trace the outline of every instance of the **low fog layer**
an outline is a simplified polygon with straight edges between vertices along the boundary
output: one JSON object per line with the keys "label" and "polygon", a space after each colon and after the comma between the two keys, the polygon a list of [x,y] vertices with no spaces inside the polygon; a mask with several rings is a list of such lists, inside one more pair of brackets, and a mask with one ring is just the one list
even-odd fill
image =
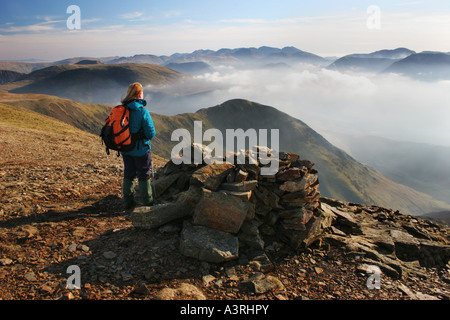
{"label": "low fog layer", "polygon": [[230,66],[214,66],[213,72],[195,76],[165,87],[146,87],[146,98],[150,103],[150,111],[163,114],[173,114],[196,111],[201,108],[214,106],[231,99],[241,98],[272,106],[288,114],[305,122],[315,130],[333,142],[333,133],[340,133],[364,135],[374,135],[397,140],[419,142],[446,146],[450,146],[450,86],[450,81],[423,82],[394,74],[378,74],[342,72],[303,64],[291,66],[281,64],[247,69]]}

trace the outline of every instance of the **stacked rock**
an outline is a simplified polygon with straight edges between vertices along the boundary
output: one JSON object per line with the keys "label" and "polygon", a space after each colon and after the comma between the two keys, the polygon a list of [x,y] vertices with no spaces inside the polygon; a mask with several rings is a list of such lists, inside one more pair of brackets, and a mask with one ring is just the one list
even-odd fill
{"label": "stacked rock", "polygon": [[[251,150],[242,151],[246,159],[245,164],[234,164],[224,161],[218,163],[176,164],[171,160],[157,172],[153,187],[156,199],[159,204],[151,207],[140,207],[135,209],[131,216],[134,227],[154,229],[172,221],[181,219],[184,221],[181,233],[181,250],[184,255],[212,262],[220,262],[235,259],[239,256],[239,248],[246,247],[263,250],[265,246],[264,237],[276,237],[297,249],[303,244],[308,245],[320,234],[320,219],[315,219],[322,213],[318,210],[320,203],[319,180],[311,162],[300,158],[298,154],[279,152],[277,159],[279,165],[277,174],[269,176],[260,174],[264,163],[259,156],[260,147],[255,147]],[[204,146],[192,145],[192,152],[204,152]],[[256,163],[250,161],[249,156],[256,151]],[[265,154],[270,154],[271,150],[265,150]]]}

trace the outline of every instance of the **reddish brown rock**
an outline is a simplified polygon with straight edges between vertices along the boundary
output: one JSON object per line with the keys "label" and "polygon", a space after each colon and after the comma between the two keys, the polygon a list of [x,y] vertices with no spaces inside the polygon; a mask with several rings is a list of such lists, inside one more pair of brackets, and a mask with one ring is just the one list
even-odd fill
{"label": "reddish brown rock", "polygon": [[219,164],[213,163],[215,164],[210,164],[200,168],[193,173],[191,178],[191,182],[203,185],[204,187],[213,191],[217,191],[221,184],[225,179],[229,173],[234,169],[234,165],[227,163]]}
{"label": "reddish brown rock", "polygon": [[194,218],[194,223],[197,225],[201,225],[220,230],[231,233],[238,233],[246,217],[249,207],[249,203],[234,196],[230,196],[221,192],[212,192],[203,188],[203,196],[200,202],[195,209]]}
{"label": "reddish brown rock", "polygon": [[299,168],[294,167],[282,171],[277,174],[277,176],[276,176],[279,181],[289,181],[301,178],[303,176],[304,172]]}
{"label": "reddish brown rock", "polygon": [[309,222],[313,215],[313,211],[309,210],[305,208],[300,208],[298,209],[286,210],[281,212],[279,216],[282,220],[282,224],[286,229],[295,230],[305,230],[305,225]]}
{"label": "reddish brown rock", "polygon": [[226,183],[222,183],[221,185],[221,189],[226,190],[232,191],[243,192],[254,190],[258,185],[258,181],[256,180],[250,180],[248,181],[236,182]]}
{"label": "reddish brown rock", "polygon": [[306,174],[301,180],[288,181],[284,182],[280,187],[280,190],[288,192],[297,192],[303,190],[308,187],[316,185],[318,182],[318,178],[316,175],[310,174]]}

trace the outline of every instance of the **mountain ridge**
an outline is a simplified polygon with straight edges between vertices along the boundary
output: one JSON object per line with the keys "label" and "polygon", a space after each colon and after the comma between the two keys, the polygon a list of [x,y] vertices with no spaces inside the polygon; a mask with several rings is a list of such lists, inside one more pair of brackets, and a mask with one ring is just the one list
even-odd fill
{"label": "mountain ridge", "polygon": [[250,47],[243,47],[230,49],[224,48],[217,50],[203,49],[199,49],[189,53],[174,53],[170,55],[140,54],[129,56],[124,56],[102,57],[97,58],[91,57],[76,57],[68,58],[51,62],[26,62],[0,61],[0,70],[8,70],[25,73],[29,73],[41,69],[58,65],[75,64],[83,60],[95,60],[105,64],[121,64],[126,63],[149,64],[165,65],[171,63],[198,62],[212,63],[226,61],[236,63],[240,62],[239,56],[244,58],[253,55],[259,58],[267,57],[272,54],[276,54],[286,58],[293,57],[299,59],[303,58],[320,62],[325,59],[315,54],[300,50],[292,46],[281,48],[263,46],[258,48]]}
{"label": "mountain ridge", "polygon": [[350,54],[336,60],[327,67],[328,69],[344,71],[349,70],[359,72],[380,72],[391,66],[394,63],[406,58],[416,52],[405,48],[399,48],[391,50],[386,49],[364,54]]}
{"label": "mountain ridge", "polygon": [[[280,48],[262,46],[258,47],[222,48],[217,50],[203,49],[196,50],[190,53],[174,53],[170,55],[140,54],[132,56],[91,58],[93,57],[75,57],[47,63],[38,62],[34,63],[4,61],[0,63],[0,70],[9,70],[24,73],[28,73],[51,66],[62,65],[72,65],[84,60],[97,61],[102,64],[153,64],[162,66],[170,64],[195,63],[204,63],[212,66],[221,65],[237,66],[244,68],[264,67],[265,65],[294,64],[303,63],[338,71],[388,73],[398,73],[416,79],[428,81],[437,81],[443,79],[447,79],[450,68],[450,62],[447,58],[448,53],[427,51],[416,52],[407,48],[400,47],[395,49],[383,49],[369,53],[351,53],[344,56],[331,59],[310,52],[304,51],[292,46]],[[201,68],[195,72],[201,72]]]}
{"label": "mountain ridge", "polygon": [[[321,191],[325,196],[357,203],[377,204],[401,210],[408,213],[421,214],[442,209],[446,210],[447,206],[435,201],[428,196],[393,182],[369,167],[362,165],[343,151],[333,145],[303,122],[288,115],[272,107],[241,99],[234,99],[213,107],[201,109],[194,113],[179,114],[175,116],[167,116],[151,113],[158,132],[157,136],[152,143],[152,150],[158,155],[168,159],[172,149],[176,144],[171,138],[172,132],[179,128],[186,128],[193,135],[194,121],[202,121],[203,129],[216,128],[224,133],[226,129],[269,129],[280,129],[280,150],[299,153],[303,158],[313,161],[321,174]],[[23,106],[42,113],[53,104],[58,105],[63,108],[71,107],[74,111],[70,112],[71,117],[62,120],[92,133],[97,134],[111,107],[107,105],[86,105],[75,103],[70,105],[68,100],[53,97],[29,95],[22,98],[19,94],[13,102],[14,94],[1,94],[0,102]],[[97,107],[97,116],[93,122],[82,121],[81,114]],[[57,117],[49,108],[47,114]],[[41,104],[42,109],[36,108],[36,104]]]}
{"label": "mountain ridge", "polygon": [[0,103],[12,106],[25,108],[43,115],[51,117],[64,122],[77,128],[91,133],[95,133],[99,132],[111,108],[111,105],[99,104],[84,104],[67,99],[43,94],[19,94],[0,92]]}
{"label": "mountain ridge", "polygon": [[383,71],[386,73],[396,73],[416,79],[425,81],[446,80],[450,80],[450,54],[439,52],[424,51],[419,53],[413,54],[401,60],[395,62]]}
{"label": "mountain ridge", "polygon": [[54,95],[86,103],[113,103],[120,100],[119,92],[125,92],[129,84],[136,81],[140,82],[145,86],[163,84],[185,76],[182,74],[159,65],[139,64],[125,63],[127,64],[90,64],[86,65],[74,64],[69,64],[52,66],[34,71],[31,73],[22,77],[20,81],[9,83],[3,86],[3,91],[8,91],[14,93],[32,93]]}

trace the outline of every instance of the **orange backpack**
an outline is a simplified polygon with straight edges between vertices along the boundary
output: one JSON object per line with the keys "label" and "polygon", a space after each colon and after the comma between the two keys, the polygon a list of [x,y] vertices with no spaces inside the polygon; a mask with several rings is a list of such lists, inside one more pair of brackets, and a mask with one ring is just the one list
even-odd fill
{"label": "orange backpack", "polygon": [[118,105],[111,110],[108,117],[105,121],[105,125],[102,127],[100,135],[102,141],[106,146],[106,152],[109,156],[109,150],[114,150],[120,152],[125,152],[133,150],[136,144],[136,141],[144,138],[142,132],[135,134],[131,134],[129,126],[130,115],[129,114],[129,109],[122,105]]}

